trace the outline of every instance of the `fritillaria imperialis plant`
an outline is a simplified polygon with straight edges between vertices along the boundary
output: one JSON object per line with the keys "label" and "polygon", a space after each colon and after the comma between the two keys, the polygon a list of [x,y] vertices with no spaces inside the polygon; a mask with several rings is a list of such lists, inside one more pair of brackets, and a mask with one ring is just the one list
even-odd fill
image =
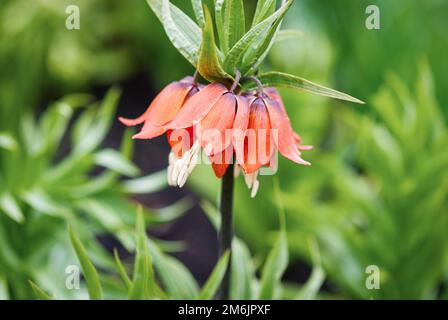
{"label": "fritillaria imperialis plant", "polygon": [[[169,156],[168,181],[171,185],[183,186],[200,158],[201,149],[210,161],[217,177],[223,178],[220,208],[222,221],[220,236],[222,253],[231,248],[232,235],[232,201],[234,172],[242,171],[254,197],[259,187],[257,177],[262,167],[276,168],[276,151],[280,152],[283,156],[301,165],[311,164],[302,159],[301,151],[308,150],[312,147],[301,145],[301,138],[293,130],[280,95],[274,87],[279,86],[293,87],[324,96],[361,103],[358,99],[289,74],[273,72],[259,74],[258,69],[279,33],[282,20],[294,1],[259,0],[250,28],[246,31],[246,24],[243,0],[214,0],[214,20],[209,10],[200,0],[192,0],[196,23],[168,0],[147,0],[148,4],[160,20],[170,40],[178,50],[196,69],[194,76],[173,82],[160,92],[143,115],[135,119],[119,119],[127,126],[143,124],[142,130],[133,137],[139,139],[150,139],[166,133],[172,149]],[[223,297],[228,297],[228,281],[223,281]],[[215,30],[219,40],[215,42]]]}

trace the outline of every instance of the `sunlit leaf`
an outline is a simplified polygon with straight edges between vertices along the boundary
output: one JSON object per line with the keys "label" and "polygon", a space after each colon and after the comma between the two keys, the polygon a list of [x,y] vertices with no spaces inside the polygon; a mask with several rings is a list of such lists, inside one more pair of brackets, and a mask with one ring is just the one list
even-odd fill
{"label": "sunlit leaf", "polygon": [[196,298],[199,290],[196,282],[193,276],[187,268],[180,262],[174,258],[164,254],[152,241],[149,245],[150,252],[154,260],[154,265],[158,275],[164,287],[172,299],[181,299],[190,300]]}
{"label": "sunlit leaf", "polygon": [[199,27],[201,27],[201,29],[204,25],[204,15],[202,3],[202,0],[191,0],[192,5],[194,13],[195,13],[196,20],[198,23]]}
{"label": "sunlit leaf", "polygon": [[136,300],[148,299],[155,296],[153,290],[155,282],[151,256],[150,256],[148,248],[145,224],[143,214],[140,209],[137,214],[136,231],[136,253],[132,286],[129,292],[129,299]]}
{"label": "sunlit leaf", "polygon": [[[264,44],[266,39],[271,41],[270,35],[270,31],[272,28],[276,28],[275,23],[279,23],[290,7],[294,0],[290,0],[268,18],[259,23],[248,31],[230,50],[225,59],[224,64],[225,70],[230,71],[236,68],[243,69],[247,69],[248,65],[244,65],[243,60],[245,56],[248,52],[257,53],[259,50],[260,46]],[[251,58],[245,60],[255,60]]]}
{"label": "sunlit leaf", "polygon": [[123,154],[113,149],[104,149],[94,154],[94,160],[97,165],[107,168],[123,175],[131,176],[135,176],[139,174],[139,170],[130,160],[126,159]]}
{"label": "sunlit leaf", "polygon": [[11,194],[7,192],[3,192],[0,196],[0,207],[1,211],[15,221],[19,223],[23,223],[25,219],[25,218],[19,205],[16,200]]}
{"label": "sunlit leaf", "polygon": [[15,151],[18,149],[18,145],[14,137],[10,134],[6,132],[0,132],[0,148],[2,148],[11,151]]}
{"label": "sunlit leaf", "polygon": [[122,189],[124,193],[134,194],[153,193],[161,190],[167,186],[167,179],[166,174],[167,176],[166,169],[158,172],[150,174],[146,176],[141,177],[124,181],[122,185],[123,185]]}
{"label": "sunlit leaf", "polygon": [[292,39],[303,37],[304,33],[302,31],[289,29],[285,29],[283,30],[279,30],[279,31],[276,36],[275,41],[275,42],[279,42],[287,40]]}
{"label": "sunlit leaf", "polygon": [[259,0],[258,2],[257,0],[257,5],[256,9],[252,23],[252,27],[256,25],[274,13],[276,6],[276,0]]}
{"label": "sunlit leaf", "polygon": [[120,258],[117,250],[115,248],[114,252],[114,256],[117,270],[125,286],[128,291],[131,290],[132,286],[132,282],[128,275],[126,270]]}
{"label": "sunlit leaf", "polygon": [[[268,72],[260,75],[256,77],[262,82],[264,86],[278,86],[289,87],[306,91],[318,95],[338,99],[357,103],[364,104],[364,102],[358,99],[346,94],[317,84],[305,79],[292,75],[279,72]],[[256,89],[256,84],[252,83],[247,83],[242,86],[247,90],[251,90]]]}
{"label": "sunlit leaf", "polygon": [[229,254],[228,250],[219,260],[207,281],[198,296],[198,300],[205,300],[212,299],[215,295],[225,275],[228,266],[229,258]]}
{"label": "sunlit leaf", "polygon": [[72,245],[75,251],[82,268],[83,274],[85,278],[90,299],[95,300],[99,300],[103,298],[102,288],[100,282],[97,270],[92,263],[88,255],[86,250],[81,242],[78,238],[75,233],[71,227],[69,227],[69,233]]}
{"label": "sunlit leaf", "polygon": [[249,300],[253,299],[253,290],[252,285],[254,277],[255,278],[253,261],[252,262],[249,250],[243,242],[237,238],[234,238],[232,245],[231,276],[230,295],[231,300]]}
{"label": "sunlit leaf", "polygon": [[262,276],[260,286],[259,299],[264,300],[275,299],[276,290],[277,290],[280,283],[281,278],[286,269],[288,262],[288,249],[285,231],[281,230],[279,235],[272,249],[269,254],[266,262],[263,268],[262,272]]}
{"label": "sunlit leaf", "polygon": [[224,19],[224,36],[227,37],[226,42],[228,48],[232,48],[245,33],[245,22],[244,5],[242,0],[227,0],[226,3]]}
{"label": "sunlit leaf", "polygon": [[54,298],[49,295],[42,289],[33,282],[30,280],[28,281],[37,298],[40,300],[54,300]]}
{"label": "sunlit leaf", "polygon": [[153,11],[162,23],[169,38],[178,51],[194,66],[196,67],[197,64],[198,54],[201,42],[201,30],[195,22],[193,21],[175,5],[171,4],[169,0],[147,0],[147,2]]}

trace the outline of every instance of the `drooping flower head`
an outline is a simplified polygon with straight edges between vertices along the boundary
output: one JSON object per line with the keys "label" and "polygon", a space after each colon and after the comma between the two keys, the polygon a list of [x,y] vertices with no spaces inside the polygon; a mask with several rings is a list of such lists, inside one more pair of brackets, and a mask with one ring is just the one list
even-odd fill
{"label": "drooping flower head", "polygon": [[144,114],[136,119],[119,119],[126,125],[144,124],[140,132],[133,137],[137,139],[150,139],[165,133],[172,149],[169,156],[168,181],[170,185],[183,186],[199,160],[201,148],[210,160],[215,174],[219,179],[223,176],[231,163],[235,163],[236,169],[241,168],[253,196],[257,193],[259,184],[257,177],[260,168],[264,166],[276,167],[277,150],[287,158],[299,164],[308,165],[310,163],[301,158],[301,151],[312,148],[300,145],[301,139],[293,130],[279,93],[273,88],[267,88],[254,92],[235,94],[236,83],[229,89],[222,83],[212,83],[205,86],[197,84],[192,77],[187,77],[179,81],[173,82],[163,89],[156,97]]}

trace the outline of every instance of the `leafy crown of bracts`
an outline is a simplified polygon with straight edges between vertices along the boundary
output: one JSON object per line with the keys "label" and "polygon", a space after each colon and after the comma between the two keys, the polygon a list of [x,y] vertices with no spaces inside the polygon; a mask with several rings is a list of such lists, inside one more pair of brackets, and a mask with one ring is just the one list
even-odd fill
{"label": "leafy crown of bracts", "polygon": [[[337,99],[360,103],[364,102],[347,94],[317,84],[297,76],[279,72],[270,72],[258,74],[258,68],[267,55],[274,42],[284,34],[287,38],[301,33],[289,30],[280,30],[282,21],[295,0],[283,0],[278,7],[276,0],[259,0],[256,9],[250,29],[246,31],[246,25],[243,0],[214,0],[214,22],[208,8],[202,4],[202,0],[191,0],[194,11],[196,22],[168,0],[147,0],[148,4],[161,22],[171,42],[176,48],[197,70],[202,77],[208,81],[229,84],[233,83],[237,70],[243,75],[240,84],[241,90],[248,91],[256,89],[258,84],[252,78],[255,74],[263,86],[290,87],[307,91],[311,93]],[[215,40],[215,27],[218,38]]]}

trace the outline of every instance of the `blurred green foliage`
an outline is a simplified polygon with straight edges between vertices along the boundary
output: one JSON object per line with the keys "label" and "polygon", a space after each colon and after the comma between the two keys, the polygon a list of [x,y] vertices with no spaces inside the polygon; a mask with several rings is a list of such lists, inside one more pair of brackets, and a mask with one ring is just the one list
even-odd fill
{"label": "blurred green foliage", "polygon": [[[278,173],[286,215],[286,229],[290,263],[300,259],[316,265],[308,239],[315,239],[332,290],[330,298],[446,298],[447,262],[447,145],[448,83],[446,54],[448,47],[446,14],[448,3],[444,0],[356,1],[340,0],[297,0],[286,18],[283,27],[302,31],[302,37],[287,39],[275,44],[263,69],[272,68],[301,76],[351,94],[369,103],[360,107],[286,90],[282,92],[291,121],[306,143],[316,148],[303,156],[314,165],[303,169],[281,158]],[[59,298],[76,297],[76,293],[59,288],[65,275],[61,272],[75,257],[66,250],[68,243],[64,220],[54,215],[54,211],[71,221],[95,265],[111,270],[112,260],[91,236],[107,230],[121,237],[131,251],[134,246],[128,226],[134,223],[132,207],[126,196],[151,183],[139,179],[130,184],[118,182],[119,174],[136,174],[136,170],[129,160],[132,147],[124,141],[121,152],[100,149],[100,144],[109,127],[105,124],[91,149],[82,151],[59,141],[82,139],[87,127],[100,124],[106,111],[109,125],[114,113],[93,105],[84,110],[74,126],[69,126],[78,107],[91,104],[86,95],[60,96],[81,91],[89,92],[97,85],[111,85],[143,72],[149,78],[155,89],[194,71],[169,43],[163,29],[144,0],[34,0],[3,0],[0,4],[0,287],[1,297],[31,297],[28,278]],[[271,176],[261,177],[261,188],[256,200],[251,200],[241,178],[236,187],[236,235],[248,246],[240,249],[258,267],[278,240],[277,206]],[[195,297],[185,288],[197,287],[178,262],[166,255],[166,264],[158,271],[175,270],[183,275],[176,281],[159,274],[170,297]],[[209,167],[199,165],[189,182],[192,188],[211,201],[215,201],[219,184]],[[69,4],[79,5],[81,13],[81,29],[70,31],[65,28],[65,7]],[[381,14],[381,30],[365,29],[365,7],[370,4],[378,4]],[[381,290],[366,290],[367,265],[377,265],[381,271]],[[317,280],[306,285],[300,298],[313,297],[322,280],[323,269],[315,267],[312,278]],[[123,297],[124,288],[102,279],[104,291],[114,297]],[[126,208],[123,227],[116,227],[116,200]],[[55,174],[76,161],[80,163],[62,179],[51,181]],[[297,288],[286,283],[281,298],[296,298]],[[109,168],[92,180],[88,174],[99,165]],[[49,101],[56,101],[39,117],[32,113]],[[174,1],[193,16],[189,1]],[[232,297],[249,297],[243,287]],[[178,281],[190,281],[181,289],[175,287]],[[181,210],[173,210],[170,217],[175,218]],[[255,1],[245,1],[245,5],[254,7]],[[159,184],[163,176],[154,177]],[[148,219],[159,218],[148,213]]]}
{"label": "blurred green foliage", "polygon": [[[88,252],[74,230],[69,226],[69,237],[85,279],[85,286],[81,287],[79,297],[92,300],[109,299],[130,299],[134,300],[167,299],[190,299],[207,300],[214,299],[219,293],[218,291],[228,265],[229,252],[225,252],[216,264],[209,277],[200,289],[193,276],[181,262],[163,252],[157,244],[146,235],[144,216],[141,210],[137,215],[135,232],[128,234],[133,234],[135,238],[135,255],[133,268],[123,263],[117,251],[114,251],[115,261],[115,271],[111,274],[100,274],[89,256]],[[311,251],[314,255],[315,271],[307,283],[301,288],[294,287],[284,291],[281,277],[285,270],[288,262],[287,241],[283,224],[276,244],[272,249],[261,272],[261,279],[257,279],[253,260],[246,245],[239,239],[235,239],[232,250],[231,279],[231,298],[248,300],[261,299],[310,299],[315,298],[324,278],[318,255],[317,247],[310,247]],[[207,202],[203,202],[203,208],[216,230],[220,223],[220,217],[217,209]],[[32,281],[28,281],[38,299],[47,300],[59,299],[37,285]],[[73,286],[77,279],[71,278]],[[291,292],[295,292],[295,296],[288,296]]]}

